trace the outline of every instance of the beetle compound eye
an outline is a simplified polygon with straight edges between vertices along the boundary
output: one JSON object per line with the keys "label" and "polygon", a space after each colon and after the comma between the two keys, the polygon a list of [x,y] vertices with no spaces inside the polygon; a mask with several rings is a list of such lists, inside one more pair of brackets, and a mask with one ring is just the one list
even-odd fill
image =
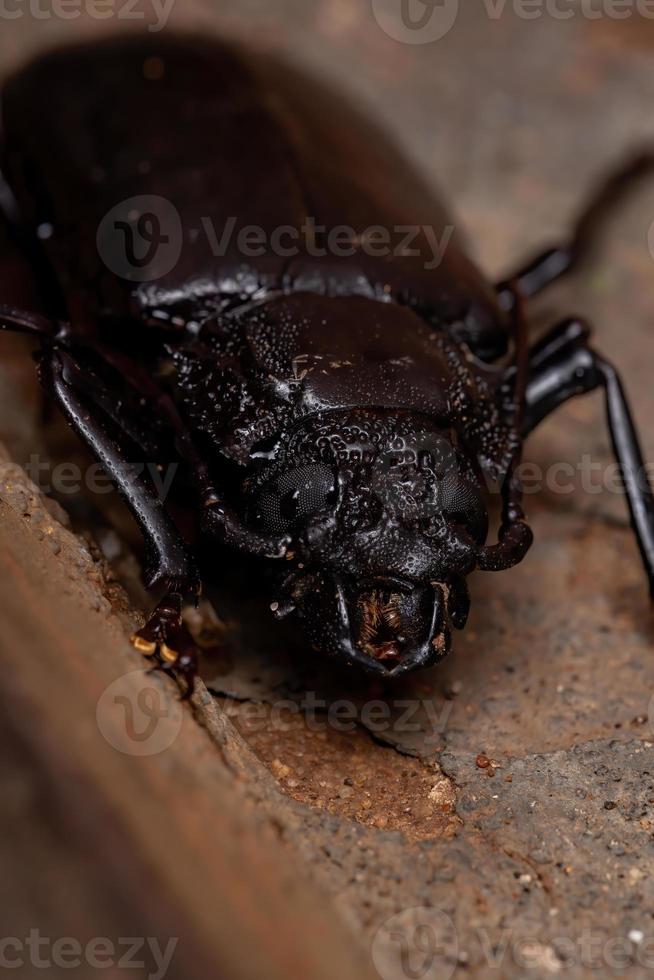
{"label": "beetle compound eye", "polygon": [[335,479],[333,471],[324,464],[312,464],[292,470],[278,479],[278,486],[281,497],[280,509],[283,516],[290,521],[319,512],[336,502]]}
{"label": "beetle compound eye", "polygon": [[442,501],[443,511],[450,524],[463,526],[476,541],[484,541],[488,528],[487,513],[476,490],[466,481],[452,476],[443,482],[443,492]]}
{"label": "beetle compound eye", "polygon": [[336,502],[336,483],[333,471],[324,464],[308,464],[285,473],[266,484],[260,493],[258,511],[262,522],[270,530],[277,533],[287,530],[293,523],[334,506]]}

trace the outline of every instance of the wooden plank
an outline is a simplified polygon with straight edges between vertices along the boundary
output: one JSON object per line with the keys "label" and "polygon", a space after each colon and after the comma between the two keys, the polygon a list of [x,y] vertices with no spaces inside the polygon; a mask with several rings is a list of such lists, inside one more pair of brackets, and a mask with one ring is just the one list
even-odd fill
{"label": "wooden plank", "polygon": [[[218,976],[227,980],[366,977],[366,964],[347,930],[298,865],[298,858],[280,840],[274,821],[255,800],[276,792],[268,771],[264,771],[205,692],[192,705],[180,705],[174,684],[160,675],[148,676],[124,637],[128,610],[119,618],[106,598],[102,574],[78,538],[62,527],[21,472],[6,462],[0,469],[0,719],[3,768],[0,851],[0,905],[4,910],[2,934],[23,939],[36,927],[44,937],[71,937],[83,944],[93,937],[155,937],[165,951],[169,939],[179,938],[166,976],[188,979]],[[142,975],[155,975],[151,956]],[[153,734],[145,739],[148,720],[154,719]]]}

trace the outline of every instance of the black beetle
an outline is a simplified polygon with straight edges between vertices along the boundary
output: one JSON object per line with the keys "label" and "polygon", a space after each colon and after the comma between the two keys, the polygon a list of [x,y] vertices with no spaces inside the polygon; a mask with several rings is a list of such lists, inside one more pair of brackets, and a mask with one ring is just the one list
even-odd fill
{"label": "black beetle", "polygon": [[[129,463],[178,459],[193,482],[204,534],[251,555],[285,560],[273,609],[279,617],[295,610],[313,648],[392,677],[436,662],[450,649],[450,628],[465,626],[469,602],[465,577],[474,569],[505,570],[523,559],[532,541],[515,475],[524,439],[543,418],[572,396],[604,387],[613,441],[650,585],[654,582],[654,508],[626,398],[614,369],[591,349],[585,324],[569,318],[528,348],[523,303],[573,266],[585,252],[605,204],[652,161],[647,157],[611,181],[582,216],[570,246],[549,250],[494,290],[457,244],[449,238],[438,263],[427,260],[429,232],[443,242],[452,226],[444,211],[384,137],[346,108],[284,70],[232,48],[194,38],[125,38],[48,53],[7,82],[2,95],[2,196],[5,226],[2,326],[39,335],[40,376],[74,429],[100,460],[131,507],[146,540],[146,583],[165,587],[165,595],[134,640],[138,649],[193,681],[197,658],[180,616],[183,599],[197,595],[200,583],[190,551],[145,472],[136,479]],[[254,224],[261,230],[257,257],[244,257],[242,246],[217,249],[209,233],[229,221],[241,232]],[[488,544],[487,485],[501,487],[503,510],[497,543]],[[381,254],[379,229],[405,229],[404,246]],[[350,254],[331,254],[318,239],[336,227]],[[308,229],[300,248],[283,248],[280,229]]]}

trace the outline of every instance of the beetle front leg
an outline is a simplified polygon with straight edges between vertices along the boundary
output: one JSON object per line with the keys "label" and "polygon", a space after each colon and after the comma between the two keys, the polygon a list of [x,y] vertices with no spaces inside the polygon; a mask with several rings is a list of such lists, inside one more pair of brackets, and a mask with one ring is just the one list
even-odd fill
{"label": "beetle front leg", "polygon": [[589,328],[577,321],[567,321],[540,344],[535,352],[534,369],[526,390],[526,412],[523,431],[525,438],[543,420],[569,399],[602,388],[605,393],[607,418],[615,456],[620,468],[626,491],[632,524],[638,543],[653,599],[654,597],[654,497],[643,459],[636,429],[625,392],[616,369],[588,345]]}
{"label": "beetle front leg", "polygon": [[146,547],[145,580],[147,586],[165,585],[165,595],[153,612],[145,626],[134,635],[132,642],[144,655],[157,657],[162,668],[183,674],[187,682],[187,694],[191,694],[198,661],[192,640],[181,619],[181,606],[184,595],[198,596],[200,588],[199,576],[180,535],[170,519],[150,480],[142,473],[135,474],[128,447],[129,441],[116,424],[91,399],[80,394],[83,389],[83,368],[69,353],[57,348],[44,350],[41,365],[42,378],[52,390],[68,422],[100,462],[131,510],[143,535]]}
{"label": "beetle front leg", "polygon": [[20,309],[6,305],[0,305],[0,331],[4,330],[28,334],[42,338],[52,338],[64,330],[60,325],[37,312]]}
{"label": "beetle front leg", "polygon": [[156,657],[160,668],[185,678],[186,688],[183,698],[191,697],[194,687],[194,681],[198,666],[197,648],[182,619],[182,594],[178,592],[167,592],[155,608],[144,626],[132,635],[131,640],[133,646],[146,657]]}
{"label": "beetle front leg", "polygon": [[198,495],[201,509],[201,525],[203,532],[218,538],[226,545],[256,557],[283,558],[290,543],[289,536],[273,538],[259,533],[245,525],[238,516],[226,503],[213,480],[205,459],[196,447],[192,434],[170,395],[159,387],[147,370],[115,351],[93,342],[92,349],[99,353],[105,362],[119,372],[150,406],[152,413],[165,422],[174,436],[176,450],[181,458],[189,466]]}

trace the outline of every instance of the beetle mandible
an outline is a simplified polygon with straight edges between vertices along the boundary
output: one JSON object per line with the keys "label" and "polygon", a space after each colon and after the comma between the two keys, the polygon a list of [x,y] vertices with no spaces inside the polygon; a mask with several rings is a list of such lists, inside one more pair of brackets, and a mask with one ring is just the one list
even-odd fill
{"label": "beetle mandible", "polygon": [[[633,423],[618,374],[589,344],[589,328],[577,319],[565,319],[529,348],[524,303],[582,259],[606,204],[653,161],[645,156],[609,182],[582,215],[569,245],[550,249],[493,289],[453,237],[437,263],[426,262],[426,228],[443,240],[451,219],[390,143],[368,123],[282,68],[232,47],[195,38],[113,38],[48,53],[8,80],[2,93],[3,326],[38,336],[40,377],[73,428],[102,464],[131,508],[145,539],[145,582],[164,596],[132,642],[193,687],[197,655],[181,618],[182,604],[201,588],[194,557],[145,471],[135,478],[130,463],[179,459],[192,487],[201,531],[232,549],[280,563],[279,587],[271,605],[277,616],[296,613],[313,648],[392,678],[436,662],[449,651],[451,628],[463,629],[470,606],[466,578],[473,569],[504,570],[522,561],[532,541],[515,475],[525,437],[569,397],[603,388],[612,437],[650,587],[654,582],[654,508]],[[232,238],[219,250],[208,233],[231,222],[238,231],[257,225],[268,242],[276,231],[310,227],[310,235],[294,253],[279,246],[245,256]],[[414,228],[419,247],[377,254],[364,239],[369,229]],[[347,256],[319,247],[320,228],[351,228]],[[501,487],[502,517],[496,543],[489,543],[488,485]],[[116,242],[123,242],[124,269],[114,267]]]}

